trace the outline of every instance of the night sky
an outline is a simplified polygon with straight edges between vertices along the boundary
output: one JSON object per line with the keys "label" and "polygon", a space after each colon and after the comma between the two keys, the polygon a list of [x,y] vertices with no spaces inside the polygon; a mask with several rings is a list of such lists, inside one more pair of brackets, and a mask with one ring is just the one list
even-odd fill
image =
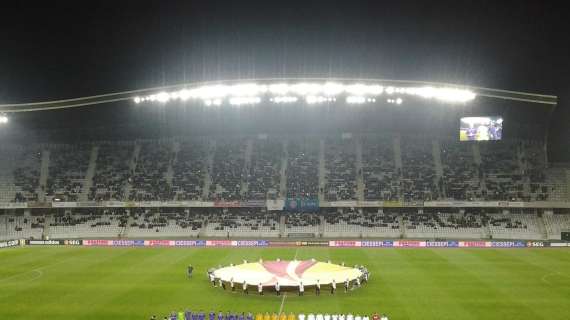
{"label": "night sky", "polygon": [[40,1],[3,2],[0,6],[0,103],[28,102],[75,97],[191,81],[263,77],[302,76],[364,77],[438,81],[558,95],[560,100],[550,132],[553,160],[570,161],[569,97],[570,49],[568,34],[570,23],[562,6],[548,1],[291,1],[255,1],[237,0],[215,1],[164,1]]}

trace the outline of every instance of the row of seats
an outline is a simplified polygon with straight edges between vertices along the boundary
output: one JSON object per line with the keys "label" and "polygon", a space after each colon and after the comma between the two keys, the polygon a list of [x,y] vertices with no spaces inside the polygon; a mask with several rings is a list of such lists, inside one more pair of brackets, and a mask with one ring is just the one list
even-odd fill
{"label": "row of seats", "polygon": [[0,239],[49,237],[59,238],[138,237],[281,237],[292,237],[297,234],[319,237],[342,238],[372,237],[401,238],[445,238],[456,239],[465,238],[480,239],[484,238],[509,239],[560,239],[560,231],[570,230],[570,214],[559,214],[539,216],[534,213],[515,213],[509,214],[473,212],[469,213],[434,212],[430,213],[413,212],[386,212],[370,210],[359,211],[349,210],[345,212],[327,212],[315,214],[303,213],[285,213],[238,209],[226,210],[208,210],[201,212],[178,211],[169,213],[161,213],[144,210],[134,210],[130,212],[122,209],[116,211],[108,210],[101,212],[69,212],[50,215],[16,216],[0,216]]}
{"label": "row of seats", "polygon": [[354,137],[349,135],[345,137],[310,137],[300,138],[282,137],[246,138],[242,137],[219,139],[211,138],[71,145],[16,147],[3,146],[0,159],[0,200],[17,202],[59,199],[63,201],[107,200],[131,200],[142,201],[165,200],[262,200],[289,197],[317,198],[328,201],[360,200],[411,201],[440,200],[477,200],[508,201],[569,200],[567,186],[547,170],[542,145],[536,143],[503,141],[473,145],[444,139],[434,140],[417,137],[396,138],[388,136],[369,135]]}

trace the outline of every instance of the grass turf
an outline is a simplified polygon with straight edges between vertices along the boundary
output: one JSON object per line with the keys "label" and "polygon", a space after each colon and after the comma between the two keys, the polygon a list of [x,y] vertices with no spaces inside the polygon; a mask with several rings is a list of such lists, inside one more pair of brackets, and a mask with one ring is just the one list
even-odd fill
{"label": "grass turf", "polygon": [[[126,248],[40,247],[0,249],[0,319],[58,319],[148,319],[153,313],[161,317],[174,310],[218,310],[225,311],[277,312],[283,303],[284,312],[359,313],[386,312],[391,319],[487,319],[531,319],[570,320],[570,249],[385,249],[293,248]],[[295,255],[299,259],[315,258],[321,260],[344,261],[348,265],[365,264],[371,272],[370,284],[346,294],[340,290],[332,297],[325,289],[319,297],[308,291],[303,298],[289,293],[285,299],[273,295],[257,296],[251,289],[248,296],[211,287],[206,276],[207,268],[221,264],[238,263],[245,259],[292,259]],[[193,264],[195,268],[194,279],[188,280],[185,273],[187,264]]]}

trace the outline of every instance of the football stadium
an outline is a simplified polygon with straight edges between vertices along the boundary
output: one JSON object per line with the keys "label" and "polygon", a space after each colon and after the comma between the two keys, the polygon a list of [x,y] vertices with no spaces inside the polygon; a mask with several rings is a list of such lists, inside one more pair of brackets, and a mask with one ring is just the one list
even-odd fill
{"label": "football stadium", "polygon": [[[440,319],[533,319],[566,320],[570,318],[570,159],[558,156],[567,150],[569,140],[557,130],[562,100],[556,94],[468,84],[473,82],[394,77],[386,80],[380,73],[351,77],[298,73],[294,76],[269,71],[268,76],[224,76],[224,72],[158,82],[137,80],[135,87],[119,86],[113,81],[125,75],[113,66],[112,76],[97,81],[114,83],[107,92],[104,85],[72,95],[48,95],[7,101],[0,89],[0,319],[337,320]],[[67,73],[59,78],[52,80],[83,88],[92,79],[77,72],[72,82]],[[43,90],[59,92],[47,84]]]}

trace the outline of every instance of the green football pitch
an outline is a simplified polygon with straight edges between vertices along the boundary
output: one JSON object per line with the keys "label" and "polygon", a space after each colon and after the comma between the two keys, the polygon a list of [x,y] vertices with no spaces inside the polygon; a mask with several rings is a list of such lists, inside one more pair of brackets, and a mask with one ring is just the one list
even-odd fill
{"label": "green football pitch", "polygon": [[[531,319],[570,320],[570,249],[397,249],[281,248],[94,248],[72,247],[24,247],[0,250],[0,319],[58,319],[148,319],[153,313],[161,318],[171,311],[188,309],[209,311],[268,312],[339,313],[368,314],[375,312],[385,313],[392,319],[486,319]],[[370,284],[344,294],[341,289],[333,296],[324,290],[320,297],[309,291],[302,297],[291,294],[282,296],[233,293],[212,287],[206,276],[206,270],[211,267],[249,260],[294,259],[332,260],[339,263],[344,261],[347,265],[364,264],[371,272]],[[185,274],[188,263],[195,267],[194,277],[189,280]]]}

